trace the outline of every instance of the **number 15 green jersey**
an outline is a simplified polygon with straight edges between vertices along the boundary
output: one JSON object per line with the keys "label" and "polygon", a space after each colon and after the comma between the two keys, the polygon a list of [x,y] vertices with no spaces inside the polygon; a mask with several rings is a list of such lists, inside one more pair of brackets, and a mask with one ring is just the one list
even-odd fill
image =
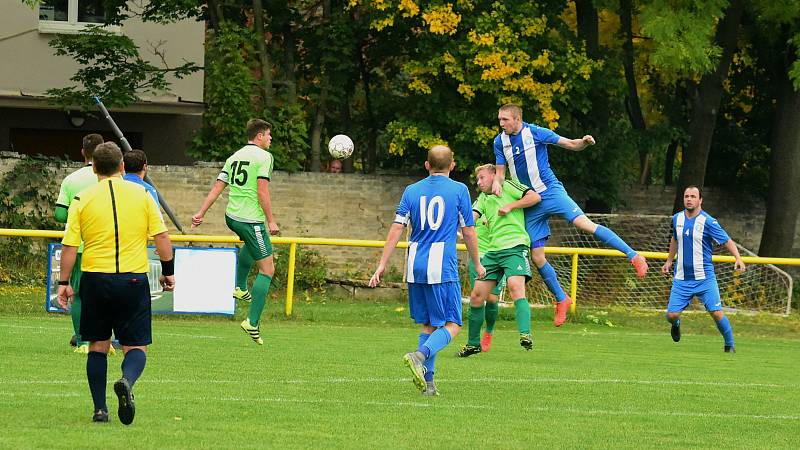
{"label": "number 15 green jersey", "polygon": [[248,223],[264,223],[265,215],[258,200],[257,187],[259,179],[270,180],[273,169],[273,156],[267,151],[253,144],[248,144],[229,157],[217,179],[228,184],[230,189],[226,215],[236,221]]}

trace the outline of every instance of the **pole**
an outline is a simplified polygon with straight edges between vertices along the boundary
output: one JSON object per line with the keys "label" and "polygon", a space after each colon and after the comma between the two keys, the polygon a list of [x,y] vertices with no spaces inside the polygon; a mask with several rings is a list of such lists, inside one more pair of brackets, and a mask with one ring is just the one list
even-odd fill
{"label": "pole", "polygon": [[[98,96],[93,96],[94,99],[104,117],[111,127],[114,133],[120,141],[123,153],[132,150],[131,146],[111,116],[107,109]],[[169,218],[178,230],[182,233],[184,233],[182,226],[163,196],[149,177],[146,175],[143,180],[154,187],[158,196],[159,202]]]}

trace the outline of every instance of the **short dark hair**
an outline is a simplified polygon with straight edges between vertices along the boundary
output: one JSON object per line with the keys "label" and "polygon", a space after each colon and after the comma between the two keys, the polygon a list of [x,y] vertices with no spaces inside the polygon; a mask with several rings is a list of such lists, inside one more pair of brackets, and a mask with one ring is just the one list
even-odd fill
{"label": "short dark hair", "polygon": [[265,120],[259,119],[250,119],[246,126],[246,131],[248,140],[253,140],[258,134],[266,131],[271,129],[271,124]]}
{"label": "short dark hair", "polygon": [[122,153],[119,147],[113,142],[106,142],[97,146],[94,151],[93,163],[95,171],[98,175],[107,176],[113,175],[118,172],[119,166],[123,159]]}
{"label": "short dark hair", "polygon": [[82,150],[85,158],[89,159],[93,159],[93,154],[97,146],[103,143],[104,141],[103,137],[100,134],[94,133],[87,135],[83,137],[82,142]]}
{"label": "short dark hair", "polygon": [[695,185],[688,185],[684,190],[684,195],[686,191],[690,189],[697,189],[698,191],[698,198],[702,199],[702,190],[699,186]]}
{"label": "short dark hair", "polygon": [[511,113],[512,117],[519,118],[521,119],[522,117],[523,112],[521,107],[515,104],[512,104],[508,103],[510,104],[505,104],[500,107],[498,111],[506,111]]}
{"label": "short dark hair", "polygon": [[144,151],[139,149],[133,149],[133,150],[126,152],[123,157],[125,167],[125,171],[129,173],[138,173],[142,171],[147,163],[147,157]]}

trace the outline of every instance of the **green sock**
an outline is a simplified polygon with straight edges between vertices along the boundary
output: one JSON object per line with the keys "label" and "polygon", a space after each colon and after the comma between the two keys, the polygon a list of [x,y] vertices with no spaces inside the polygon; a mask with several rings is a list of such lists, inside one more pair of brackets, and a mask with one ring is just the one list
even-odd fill
{"label": "green sock", "polygon": [[257,326],[264,308],[272,277],[261,273],[258,273],[253,284],[252,295],[252,301],[249,310],[249,319],[251,326]]}
{"label": "green sock", "polygon": [[248,277],[254,264],[254,260],[250,254],[246,247],[242,247],[238,254],[236,273],[236,286],[242,290],[248,290],[247,281],[248,283]]}
{"label": "green sock", "polygon": [[485,313],[484,315],[485,310],[484,306],[476,307],[470,306],[468,329],[468,340],[467,345],[476,346],[480,345],[480,332],[484,319]]}
{"label": "green sock", "polygon": [[496,301],[495,303],[487,302],[485,306],[485,313],[486,331],[489,333],[493,333],[494,328],[499,312],[499,305]]}
{"label": "green sock", "polygon": [[80,296],[76,293],[74,294],[72,303],[70,307],[70,313],[73,325],[74,333],[76,339],[77,345],[81,345],[80,326],[81,307],[81,303]]}
{"label": "green sock", "polygon": [[531,316],[529,303],[526,298],[521,298],[514,301],[516,321],[518,329],[521,334],[531,334]]}

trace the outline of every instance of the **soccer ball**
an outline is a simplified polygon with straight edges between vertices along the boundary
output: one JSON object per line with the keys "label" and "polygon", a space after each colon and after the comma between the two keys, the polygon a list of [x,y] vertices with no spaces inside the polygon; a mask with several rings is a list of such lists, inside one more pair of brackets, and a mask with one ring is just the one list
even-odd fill
{"label": "soccer ball", "polygon": [[354,148],[353,141],[348,136],[341,134],[335,136],[329,141],[328,148],[332,157],[336,159],[345,159],[352,155]]}

